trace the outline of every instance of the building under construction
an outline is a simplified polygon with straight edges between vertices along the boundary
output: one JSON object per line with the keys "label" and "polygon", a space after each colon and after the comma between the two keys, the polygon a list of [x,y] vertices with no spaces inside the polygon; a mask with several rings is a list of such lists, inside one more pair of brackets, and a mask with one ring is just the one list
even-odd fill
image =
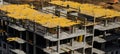
{"label": "building under construction", "polygon": [[[90,0],[68,0],[24,0],[0,0],[0,54],[120,54],[120,18],[120,14],[119,10],[117,10],[109,8],[105,8],[105,6],[95,4],[94,2],[92,3],[88,1]],[[118,0],[115,0],[111,3],[110,1],[111,7],[110,5],[111,8],[114,3],[116,6],[116,2],[119,6],[120,5]],[[100,0],[96,1],[97,2]]]}

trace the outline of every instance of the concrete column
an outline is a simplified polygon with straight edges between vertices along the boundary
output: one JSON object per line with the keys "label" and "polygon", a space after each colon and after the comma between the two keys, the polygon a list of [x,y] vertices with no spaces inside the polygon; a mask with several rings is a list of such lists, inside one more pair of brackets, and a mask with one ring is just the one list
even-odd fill
{"label": "concrete column", "polygon": [[1,25],[1,18],[0,20],[0,27]]}
{"label": "concrete column", "polygon": [[[108,23],[108,21],[106,19],[104,25],[106,27]],[[106,35],[106,31],[104,31],[104,35],[103,35],[105,39]]]}
{"label": "concrete column", "polygon": [[[83,53],[84,54],[85,54],[85,49],[86,43],[86,39],[87,27],[85,26],[84,28],[85,33],[84,37],[84,41],[82,42],[84,42]],[[86,25],[87,20],[86,18],[84,23],[86,24],[84,25]]]}
{"label": "concrete column", "polygon": [[[71,45],[73,48],[74,44],[74,38],[72,38],[71,41]],[[72,26],[71,31],[71,33],[74,33],[74,26]],[[72,49],[71,54],[74,54],[74,51]]]}
{"label": "concrete column", "polygon": [[71,51],[71,54],[74,54],[74,51]]}
{"label": "concrete column", "polygon": [[117,22],[117,18],[112,19],[115,21],[113,22]]}
{"label": "concrete column", "polygon": [[[27,52],[29,52],[28,45],[28,43],[26,43],[26,54],[30,54]],[[28,32],[26,30],[26,40],[28,40]]]}
{"label": "concrete column", "polygon": [[1,25],[3,29],[3,20],[1,20]]}
{"label": "concrete column", "polygon": [[6,23],[8,23],[7,26],[7,35],[8,37],[9,28],[8,24],[9,26],[9,22]]}
{"label": "concrete column", "polygon": [[36,54],[36,35],[34,33],[34,50],[33,48],[34,54]]}
{"label": "concrete column", "polygon": [[45,7],[44,6],[44,2],[46,1],[42,0],[41,1],[41,6],[42,4],[41,8]]}
{"label": "concrete column", "polygon": [[[49,40],[46,40],[46,48],[49,48]],[[46,28],[44,29],[46,34],[48,35],[46,36],[50,35],[48,33],[48,29]]]}
{"label": "concrete column", "polygon": [[71,41],[71,46],[74,46],[74,42],[73,44],[74,41],[74,38],[72,38]]}
{"label": "concrete column", "polygon": [[104,25],[105,26],[107,26],[108,22],[108,20],[105,20]]}
{"label": "concrete column", "polygon": [[83,54],[85,54],[85,50],[86,42],[86,31],[87,33],[86,29],[87,29],[85,25],[85,30],[84,41],[83,45],[84,44],[83,50]]}
{"label": "concrete column", "polygon": [[103,38],[106,38],[106,33],[107,35],[106,31],[104,31]]}
{"label": "concrete column", "polygon": [[10,53],[9,52],[8,48],[9,50],[9,48],[7,43],[5,43],[6,45],[6,52]]}
{"label": "concrete column", "polygon": [[46,48],[49,49],[49,40],[46,40]]}
{"label": "concrete column", "polygon": [[[74,43],[74,39],[72,37],[71,41],[71,45],[73,48],[74,44],[73,41]],[[73,51],[72,49],[71,54],[74,54],[74,50]]]}
{"label": "concrete column", "polygon": [[101,45],[101,49],[104,50],[105,48],[105,43],[102,43]]}
{"label": "concrete column", "polygon": [[35,47],[33,48],[34,54],[36,54],[36,33],[35,35],[36,29],[36,23],[34,23],[34,33],[33,35],[34,41],[33,40],[34,44],[33,46]]}
{"label": "concrete column", "polygon": [[[1,46],[3,49],[3,41],[1,41]],[[3,50],[2,49],[2,54],[4,54]]]}
{"label": "concrete column", "polygon": [[58,40],[57,45],[57,52],[60,53],[60,39],[59,41],[60,35],[60,26],[58,26],[57,29],[57,36]]}
{"label": "concrete column", "polygon": [[[22,32],[20,30],[20,37],[22,40]],[[20,48],[22,51],[22,44],[20,44]]]}
{"label": "concrete column", "polygon": [[[94,26],[93,24],[93,30],[92,41],[92,47],[91,54],[93,54],[93,50],[94,38],[95,29],[95,25]],[[94,22],[93,20],[94,23],[95,24],[96,20],[96,17],[94,17]]]}

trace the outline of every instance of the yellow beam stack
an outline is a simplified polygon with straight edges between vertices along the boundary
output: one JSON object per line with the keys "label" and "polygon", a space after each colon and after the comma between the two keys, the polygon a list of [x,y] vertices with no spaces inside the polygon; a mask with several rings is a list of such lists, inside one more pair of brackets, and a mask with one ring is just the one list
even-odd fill
{"label": "yellow beam stack", "polygon": [[99,17],[108,18],[112,18],[118,16],[120,16],[120,12],[118,12],[114,10],[106,9],[101,6],[97,6],[92,4],[81,4],[76,2],[68,1],[53,1],[49,3],[53,4],[58,5],[65,7],[67,7],[68,4],[71,8],[80,9],[81,11],[81,13],[88,15],[93,16],[97,18]]}
{"label": "yellow beam stack", "polygon": [[64,27],[68,27],[79,23],[81,22],[74,22],[65,18],[61,18],[56,16],[50,15],[52,14],[47,14],[41,13],[31,8],[32,7],[26,4],[24,5],[5,5],[0,8],[0,10],[2,10],[9,13],[6,14],[6,15],[15,19],[23,19],[21,20],[26,19],[27,19],[31,21],[35,21],[37,23],[41,24],[43,26],[51,28],[59,26]]}

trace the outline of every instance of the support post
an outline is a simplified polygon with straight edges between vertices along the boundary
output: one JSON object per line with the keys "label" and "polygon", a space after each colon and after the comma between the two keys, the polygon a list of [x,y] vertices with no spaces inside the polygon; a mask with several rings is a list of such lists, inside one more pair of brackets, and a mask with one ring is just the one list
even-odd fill
{"label": "support post", "polygon": [[117,22],[117,18],[114,18],[114,22]]}
{"label": "support post", "polygon": [[[22,40],[22,31],[20,31],[20,37]],[[22,51],[22,44],[20,44],[20,48]]]}
{"label": "support post", "polygon": [[41,0],[41,10],[44,6],[44,0]]}
{"label": "support post", "polygon": [[[8,24],[9,26],[9,22],[7,21],[6,20],[7,25],[6,30],[6,34],[8,38],[9,36],[8,35],[9,29]],[[7,52],[10,53],[9,50],[9,46],[7,45],[10,45],[6,43],[6,48],[8,49]],[[7,20],[8,20],[8,19],[7,18]]]}
{"label": "support post", "polygon": [[[72,48],[74,45],[73,41],[74,43],[74,38],[72,38],[71,40],[71,44]],[[73,51],[72,49],[71,54],[74,54],[74,50]]]}
{"label": "support post", "polygon": [[86,32],[86,27],[85,25],[85,30],[84,41],[83,53],[84,54],[85,54],[85,50],[86,44],[86,34],[87,30]]}
{"label": "support post", "polygon": [[[3,49],[3,41],[1,41],[1,46]],[[3,50],[2,49],[2,54],[4,54]]]}
{"label": "support post", "polygon": [[101,49],[104,50],[105,48],[105,43],[102,43],[101,45]]}
{"label": "support post", "polygon": [[[74,41],[73,37],[71,40],[71,46],[73,46],[74,45],[73,41]],[[74,33],[74,27],[72,26],[71,34],[72,33]]]}
{"label": "support post", "polygon": [[107,18],[106,20],[105,18],[104,26],[107,26],[108,22]]}
{"label": "support post", "polygon": [[93,54],[93,50],[94,42],[94,31],[95,33],[94,29],[94,25],[93,27],[93,31],[92,40],[92,47],[91,54]]}
{"label": "support post", "polygon": [[[49,48],[49,40],[46,40],[46,48]],[[48,32],[46,31],[48,31],[46,27],[45,29],[45,33],[46,33],[48,37]]]}
{"label": "support post", "polygon": [[[73,48],[74,44],[74,38],[72,38],[71,41],[71,45]],[[71,31],[71,33],[74,33],[75,28],[73,27],[75,26],[72,26]],[[74,54],[74,51],[72,49],[71,54]]]}
{"label": "support post", "polygon": [[[29,54],[28,43],[26,43],[26,54]],[[26,40],[28,40],[28,31],[26,31]]]}
{"label": "support post", "polygon": [[46,40],[46,47],[48,50],[49,46],[49,40]]}
{"label": "support post", "polygon": [[106,38],[106,31],[104,31],[103,37]]}
{"label": "support post", "polygon": [[34,54],[36,54],[36,35],[34,33],[34,48],[33,51],[34,49]]}
{"label": "support post", "polygon": [[57,29],[57,36],[58,40],[57,45],[57,52],[60,53],[60,39],[59,41],[60,37],[60,26],[58,26]]}
{"label": "support post", "polygon": [[7,29],[6,34],[8,38],[9,26],[8,28],[9,22],[7,22],[7,27],[6,31]]}
{"label": "support post", "polygon": [[93,50],[94,40],[95,29],[96,17],[94,17],[94,21],[93,30],[92,41],[92,47],[91,54],[93,54]]}
{"label": "support post", "polygon": [[36,29],[36,23],[34,23],[34,32],[33,36],[34,40],[33,43],[34,41],[33,47],[34,45],[34,50],[33,48],[34,53],[32,54],[36,54],[36,33],[35,35]]}
{"label": "support post", "polygon": [[[83,40],[84,44],[83,42],[84,45],[83,50],[83,54],[85,54],[85,50],[86,42],[86,36],[87,28],[88,27],[84,26],[85,35],[84,36],[84,40],[83,38],[84,42]],[[86,23],[87,19],[85,17],[84,25],[86,25]]]}

